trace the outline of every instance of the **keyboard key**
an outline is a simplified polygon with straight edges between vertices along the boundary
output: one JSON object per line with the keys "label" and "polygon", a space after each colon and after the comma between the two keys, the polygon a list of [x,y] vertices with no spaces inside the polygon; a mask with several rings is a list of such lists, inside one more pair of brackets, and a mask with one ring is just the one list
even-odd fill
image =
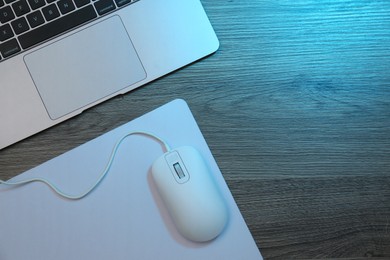
{"label": "keyboard key", "polygon": [[95,3],[95,7],[100,16],[115,9],[116,8],[114,2],[111,0],[101,0]]}
{"label": "keyboard key", "polygon": [[20,18],[16,20],[11,22],[12,28],[13,28],[15,33],[18,34],[20,34],[28,30],[29,28],[28,24],[25,18],[23,17]]}
{"label": "keyboard key", "polygon": [[131,0],[115,0],[116,3],[118,7],[120,7],[133,1]]}
{"label": "keyboard key", "polygon": [[69,13],[69,12],[74,10],[75,8],[75,6],[71,0],[61,0],[57,2],[57,4],[59,8],[61,13],[64,14]]}
{"label": "keyboard key", "polygon": [[0,44],[0,52],[4,58],[6,58],[20,51],[21,50],[16,40],[17,39],[11,39],[10,41]]}
{"label": "keyboard key", "polygon": [[0,21],[1,23],[5,23],[15,18],[15,16],[11,8],[12,7],[6,6],[0,9]]}
{"label": "keyboard key", "polygon": [[27,19],[31,27],[32,28],[33,28],[40,25],[44,23],[44,19],[40,11],[39,10],[27,15]]}
{"label": "keyboard key", "polygon": [[56,5],[54,4],[52,4],[48,6],[43,8],[42,11],[47,21],[50,21],[58,17],[60,14]]}
{"label": "keyboard key", "polygon": [[97,17],[97,15],[92,5],[90,5],[69,14],[51,22],[26,33],[18,37],[20,43],[23,49],[28,48],[36,44],[51,38],[68,30],[72,28],[82,24]]}
{"label": "keyboard key", "polygon": [[0,7],[4,6],[5,4],[6,3],[2,0],[0,0]]}
{"label": "keyboard key", "polygon": [[90,0],[74,0],[75,3],[78,8],[79,8],[85,5],[90,3]]}
{"label": "keyboard key", "polygon": [[17,0],[5,0],[6,1],[4,2],[8,4],[13,2]]}
{"label": "keyboard key", "polygon": [[14,33],[13,33],[10,25],[8,24],[6,24],[0,27],[0,42],[2,42],[14,36]]}
{"label": "keyboard key", "polygon": [[30,9],[26,1],[27,0],[21,0],[12,4],[12,7],[15,13],[18,17],[27,13],[31,10]]}
{"label": "keyboard key", "polygon": [[46,4],[45,0],[28,0],[28,1],[30,5],[33,10],[37,9],[45,5],[46,5]]}

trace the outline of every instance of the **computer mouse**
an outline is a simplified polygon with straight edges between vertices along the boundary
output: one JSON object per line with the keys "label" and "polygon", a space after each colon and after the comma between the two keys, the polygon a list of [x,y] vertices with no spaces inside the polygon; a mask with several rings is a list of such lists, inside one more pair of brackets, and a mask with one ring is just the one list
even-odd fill
{"label": "computer mouse", "polygon": [[167,152],[158,158],[152,165],[152,176],[158,191],[178,231],[181,235],[189,240],[196,242],[204,242],[212,240],[218,236],[224,229],[228,221],[228,213],[227,206],[214,180],[209,168],[198,150],[190,146],[184,146]]}

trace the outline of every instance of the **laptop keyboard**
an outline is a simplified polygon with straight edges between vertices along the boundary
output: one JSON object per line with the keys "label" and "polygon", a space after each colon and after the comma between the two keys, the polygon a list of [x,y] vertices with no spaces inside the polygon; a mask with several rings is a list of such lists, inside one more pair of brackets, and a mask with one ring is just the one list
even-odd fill
{"label": "laptop keyboard", "polygon": [[98,17],[107,14],[116,9],[137,1],[138,0],[0,0],[0,62],[20,52],[72,29]]}

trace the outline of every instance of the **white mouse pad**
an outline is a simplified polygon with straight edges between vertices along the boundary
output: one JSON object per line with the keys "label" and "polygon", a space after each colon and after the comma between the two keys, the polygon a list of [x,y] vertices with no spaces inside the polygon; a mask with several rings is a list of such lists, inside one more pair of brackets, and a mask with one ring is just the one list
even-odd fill
{"label": "white mouse pad", "polygon": [[153,139],[143,136],[129,136],[119,148],[110,170],[99,186],[86,197],[76,202],[62,198],[43,183],[34,183],[16,187],[0,186],[0,260],[22,260],[29,259],[52,260],[85,260],[92,259],[96,260],[161,259],[263,259],[210,151],[186,103],[182,100],[175,100],[151,112],[18,176],[13,179],[18,180],[34,177],[43,177],[54,183],[67,193],[78,194],[86,190],[103,170],[117,141],[131,131],[144,131],[151,132],[162,138],[173,148],[188,145],[197,148],[205,159],[212,172],[214,179],[221,190],[228,207],[229,221],[222,234],[210,242],[196,243],[185,239],[177,231],[157,191],[151,175],[151,165],[163,152],[161,145]]}

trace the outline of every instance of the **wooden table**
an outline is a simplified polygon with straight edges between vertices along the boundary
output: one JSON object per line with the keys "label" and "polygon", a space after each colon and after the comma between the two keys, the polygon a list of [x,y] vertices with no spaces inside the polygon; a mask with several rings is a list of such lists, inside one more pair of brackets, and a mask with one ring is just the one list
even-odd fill
{"label": "wooden table", "polygon": [[281,259],[390,257],[390,1],[384,0],[363,1],[331,0],[319,1],[201,0],[221,42],[219,52],[132,92],[99,105],[70,120],[0,151],[0,177],[5,180],[67,151],[176,98],[183,98],[188,102],[260,249],[266,259]]}

